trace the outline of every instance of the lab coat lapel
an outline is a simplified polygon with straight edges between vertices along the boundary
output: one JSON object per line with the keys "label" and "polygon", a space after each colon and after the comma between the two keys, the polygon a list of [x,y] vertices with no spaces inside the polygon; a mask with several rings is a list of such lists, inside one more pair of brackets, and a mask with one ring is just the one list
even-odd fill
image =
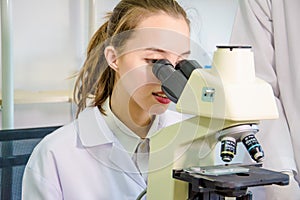
{"label": "lab coat lapel", "polygon": [[140,174],[134,163],[127,152],[125,151],[123,147],[117,144],[119,142],[113,142],[108,144],[104,144],[99,146],[89,147],[85,149],[91,154],[93,158],[97,160],[100,164],[110,168],[115,171],[118,171],[125,174],[127,176],[132,179],[143,188],[146,188],[146,184],[143,178]]}
{"label": "lab coat lapel", "polygon": [[146,184],[143,178],[139,172],[137,168],[127,152],[126,152],[124,148],[116,142],[116,143],[113,144],[111,152],[109,158],[111,162],[115,165],[115,167],[122,171],[134,180],[141,186],[144,188],[146,187]]}

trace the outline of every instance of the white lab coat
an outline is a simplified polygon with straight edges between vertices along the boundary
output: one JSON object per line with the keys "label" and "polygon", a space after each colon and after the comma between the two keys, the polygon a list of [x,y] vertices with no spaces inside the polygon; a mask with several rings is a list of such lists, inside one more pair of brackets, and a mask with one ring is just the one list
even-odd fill
{"label": "white lab coat", "polygon": [[[85,109],[74,122],[57,130],[43,139],[34,150],[25,169],[23,180],[22,200],[28,200],[104,200],[134,200],[146,188],[146,184],[128,153],[123,148],[106,124],[97,107]],[[159,116],[159,129],[180,121],[182,115],[170,110]]]}
{"label": "white lab coat", "polygon": [[252,45],[254,53],[256,72],[257,76],[267,81],[272,85],[279,110],[279,119],[273,120],[262,121],[260,125],[260,131],[257,136],[265,152],[266,158],[264,162],[264,167],[280,171],[289,171],[291,176],[291,182],[289,187],[271,187],[259,188],[261,197],[254,199],[300,199],[300,191],[299,186],[294,178],[300,180],[299,172],[300,168],[300,125],[299,121],[300,117],[300,58],[299,54],[300,40],[299,34],[300,32],[300,0],[240,0],[239,6],[234,25],[231,38],[231,43],[236,44],[248,44]]}

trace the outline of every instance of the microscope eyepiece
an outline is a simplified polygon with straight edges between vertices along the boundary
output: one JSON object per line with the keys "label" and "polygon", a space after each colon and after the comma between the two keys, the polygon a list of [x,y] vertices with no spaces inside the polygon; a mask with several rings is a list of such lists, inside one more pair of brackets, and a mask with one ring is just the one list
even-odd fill
{"label": "microscope eyepiece", "polygon": [[164,59],[159,59],[161,60],[156,60],[154,63],[152,71],[155,76],[161,81],[163,82],[170,77],[175,70],[174,66],[168,61],[170,60]]}
{"label": "microscope eyepiece", "polygon": [[183,59],[185,60],[181,60],[175,67],[176,70],[180,70],[184,75],[188,80],[191,74],[192,74],[193,70],[198,68],[202,68],[202,66],[195,60],[187,60]]}
{"label": "microscope eyepiece", "polygon": [[154,62],[152,70],[153,74],[161,81],[162,85],[162,89],[166,95],[172,102],[177,103],[178,100],[187,82],[187,78],[182,73],[180,70],[176,70],[174,66],[166,59],[162,59],[155,62]]}

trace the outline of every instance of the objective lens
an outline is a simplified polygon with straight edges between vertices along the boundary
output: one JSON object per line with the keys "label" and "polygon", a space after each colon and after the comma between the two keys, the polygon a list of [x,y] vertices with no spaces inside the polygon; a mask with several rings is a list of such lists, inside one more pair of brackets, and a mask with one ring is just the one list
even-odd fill
{"label": "objective lens", "polygon": [[228,162],[232,161],[233,158],[236,153],[236,142],[235,138],[231,137],[223,137],[221,141],[221,151],[220,155],[222,159],[224,162]]}
{"label": "objective lens", "polygon": [[253,160],[254,160],[259,163],[260,162],[262,162],[264,157],[264,153],[261,146],[253,134],[248,134],[250,135],[246,135],[242,140],[243,143]]}

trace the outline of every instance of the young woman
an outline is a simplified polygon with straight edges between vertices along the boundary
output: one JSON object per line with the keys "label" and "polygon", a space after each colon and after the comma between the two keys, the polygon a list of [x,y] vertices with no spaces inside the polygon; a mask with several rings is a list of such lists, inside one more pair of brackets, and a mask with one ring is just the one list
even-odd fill
{"label": "young woman", "polygon": [[[162,128],[182,120],[181,115],[166,109],[170,101],[161,90],[161,85],[152,72],[153,61],[160,59],[168,59],[174,66],[189,54],[189,22],[185,12],[175,0],[122,0],[108,16],[108,21],[102,25],[92,38],[87,51],[87,59],[77,78],[74,93],[74,99],[78,106],[77,119],[46,137],[35,149],[26,167],[23,182],[22,200],[41,199],[69,200],[81,199],[136,199],[147,186],[148,143],[151,135]],[[144,147],[145,153],[139,156],[139,150]]]}

